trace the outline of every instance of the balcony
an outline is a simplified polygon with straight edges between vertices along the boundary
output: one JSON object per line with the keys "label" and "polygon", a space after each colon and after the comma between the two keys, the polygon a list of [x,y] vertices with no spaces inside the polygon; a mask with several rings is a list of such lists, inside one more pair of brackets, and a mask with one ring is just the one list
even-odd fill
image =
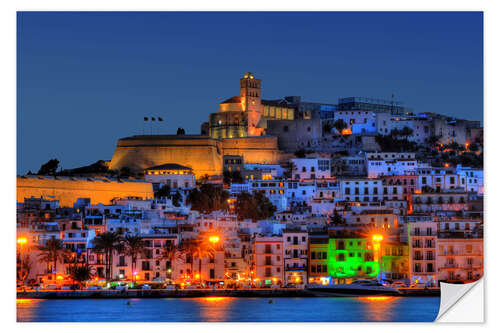
{"label": "balcony", "polygon": [[298,266],[294,267],[295,266],[287,267],[286,266],[285,271],[300,271],[307,270],[307,266],[305,265],[300,265],[302,266]]}
{"label": "balcony", "polygon": [[483,256],[483,253],[481,252],[476,251],[472,252],[468,252],[464,251],[455,250],[453,251],[440,251],[439,254],[441,256]]}

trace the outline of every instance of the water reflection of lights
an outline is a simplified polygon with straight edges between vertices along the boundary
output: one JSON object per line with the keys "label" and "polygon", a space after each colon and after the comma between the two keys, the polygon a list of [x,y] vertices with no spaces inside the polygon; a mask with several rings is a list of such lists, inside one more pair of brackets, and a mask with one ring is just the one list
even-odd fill
{"label": "water reflection of lights", "polygon": [[365,315],[369,321],[391,321],[394,308],[398,302],[399,297],[389,296],[366,296],[364,297],[358,297],[359,301],[363,304],[365,304],[364,311]]}
{"label": "water reflection of lights", "polygon": [[234,297],[228,297],[210,296],[208,297],[202,297],[197,300],[201,303],[200,312],[205,321],[223,321],[227,320],[229,310],[234,299]]}
{"label": "water reflection of lights", "polygon": [[17,321],[34,321],[33,318],[35,318],[42,304],[46,300],[40,299],[16,299]]}
{"label": "water reflection of lights", "polygon": [[16,299],[16,305],[33,305],[39,303],[43,301],[42,299]]}
{"label": "water reflection of lights", "polygon": [[360,297],[359,299],[363,302],[391,302],[395,300],[397,298],[393,296],[367,296],[365,297]]}
{"label": "water reflection of lights", "polygon": [[205,297],[201,298],[202,301],[211,303],[216,302],[226,302],[232,300],[232,297],[224,297],[212,296],[208,296],[210,297]]}

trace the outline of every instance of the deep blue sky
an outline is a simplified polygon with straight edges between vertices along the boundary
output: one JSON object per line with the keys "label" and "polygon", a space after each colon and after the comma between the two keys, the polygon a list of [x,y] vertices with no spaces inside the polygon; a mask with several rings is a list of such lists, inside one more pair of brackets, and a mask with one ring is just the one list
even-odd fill
{"label": "deep blue sky", "polygon": [[218,111],[218,103],[229,97],[239,94],[239,79],[245,71],[251,71],[263,81],[263,98],[277,98],[289,95],[299,95],[308,101],[336,103],[339,97],[362,96],[390,99],[392,93],[416,112],[436,112],[476,120],[483,120],[483,17],[480,13],[190,13],[18,13],[18,65],[17,172],[37,171],[41,164],[54,157],[60,159],[62,168],[73,168],[112,157],[117,138],[143,133],[143,116],[162,116],[165,121],[156,131],[173,134],[179,126],[189,134],[197,134],[209,113]]}

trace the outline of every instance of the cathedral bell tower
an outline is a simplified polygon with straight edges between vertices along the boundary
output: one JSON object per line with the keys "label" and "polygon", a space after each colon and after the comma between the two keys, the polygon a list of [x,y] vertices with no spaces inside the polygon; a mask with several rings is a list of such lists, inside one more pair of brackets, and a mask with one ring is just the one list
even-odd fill
{"label": "cathedral bell tower", "polygon": [[253,74],[249,72],[244,74],[244,77],[240,79],[240,92],[242,107],[242,111],[248,113],[248,136],[258,136],[262,134],[263,129],[257,127],[262,115],[261,94],[261,80],[255,78]]}

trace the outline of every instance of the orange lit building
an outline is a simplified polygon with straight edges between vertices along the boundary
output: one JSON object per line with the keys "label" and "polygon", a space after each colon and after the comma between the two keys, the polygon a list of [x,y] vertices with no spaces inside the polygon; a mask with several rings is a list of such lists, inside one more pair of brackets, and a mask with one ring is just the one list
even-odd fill
{"label": "orange lit building", "polygon": [[240,80],[240,96],[235,96],[226,100],[219,105],[219,112],[211,114],[209,120],[209,135],[213,138],[219,139],[222,138],[233,138],[251,136],[260,136],[264,129],[259,125],[262,115],[261,92],[261,80],[255,78],[252,73],[247,72]]}

